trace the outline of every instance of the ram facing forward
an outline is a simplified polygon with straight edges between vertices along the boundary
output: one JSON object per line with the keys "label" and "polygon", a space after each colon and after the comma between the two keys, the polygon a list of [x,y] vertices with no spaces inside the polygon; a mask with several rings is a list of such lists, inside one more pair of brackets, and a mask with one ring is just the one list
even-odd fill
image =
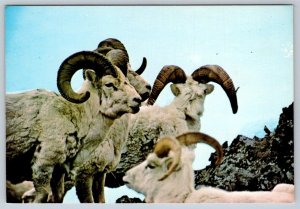
{"label": "ram facing forward", "polygon": [[[148,106],[142,106],[140,111],[136,114],[132,115],[131,120],[127,143],[122,154],[121,160],[115,171],[108,175],[106,185],[110,187],[116,187],[122,184],[122,178],[127,170],[131,168],[135,165],[141,162],[146,158],[148,153],[152,151],[153,146],[158,138],[167,135],[181,134],[190,131],[199,131],[201,127],[200,118],[204,111],[204,103],[206,96],[214,90],[214,86],[208,82],[215,82],[221,86],[227,94],[231,104],[233,113],[237,112],[238,107],[237,103],[236,90],[230,77],[220,66],[214,65],[208,65],[201,67],[193,72],[191,76],[186,76],[185,72],[178,66],[170,65],[162,68],[155,81],[151,93],[147,102]],[[171,81],[171,90],[175,97],[171,104],[164,107],[152,105],[155,101],[163,89]]]}
{"label": "ram facing forward", "polygon": [[209,144],[214,144],[219,157],[217,163],[221,160],[221,146],[212,138],[201,133],[186,133],[175,138],[170,137],[159,139],[152,154],[151,152],[145,161],[126,172],[126,175],[122,178],[128,187],[136,191],[145,195],[145,201],[148,203],[253,203],[275,203],[294,202],[294,185],[288,184],[279,184],[271,191],[257,191],[253,192],[245,191],[240,191],[230,192],[216,188],[210,187],[203,187],[197,190],[194,189],[194,172],[192,165],[195,157],[195,153],[191,148],[187,147],[189,141],[195,142],[203,140]]}
{"label": "ram facing forward", "polygon": [[[116,118],[120,118],[124,113],[138,113],[141,102],[141,98],[125,76],[128,72],[123,72],[103,55],[95,52],[83,51],[70,56],[62,63],[58,72],[57,84],[61,95],[44,90],[37,90],[16,94],[7,94],[6,99],[6,138],[7,180],[16,183],[26,180],[33,180],[36,192],[34,202],[45,202],[51,197],[49,201],[62,202],[64,174],[70,170],[71,164],[78,153],[82,149],[84,144],[91,143],[99,144],[105,137],[106,132],[113,123]],[[85,70],[85,79],[81,89],[76,93],[72,88],[70,82],[76,71],[83,68],[91,70]],[[98,170],[106,171],[106,165],[115,164],[114,158],[107,158],[105,163],[101,162]],[[80,195],[90,194],[91,186],[81,186]],[[105,151],[110,148],[102,147]],[[81,198],[86,199],[86,195]]]}

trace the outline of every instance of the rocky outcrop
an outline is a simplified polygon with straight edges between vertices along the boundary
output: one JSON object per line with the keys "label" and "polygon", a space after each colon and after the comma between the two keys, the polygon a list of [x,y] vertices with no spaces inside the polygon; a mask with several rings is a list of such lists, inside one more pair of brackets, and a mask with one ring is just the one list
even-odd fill
{"label": "rocky outcrop", "polygon": [[294,183],[294,155],[293,112],[293,103],[289,107],[283,108],[276,128],[272,133],[266,126],[264,129],[266,134],[263,138],[253,137],[255,138],[250,138],[240,135],[235,138],[230,145],[226,142],[222,145],[224,150],[225,157],[221,165],[216,168],[213,166],[214,162],[214,152],[210,158],[211,164],[204,169],[195,171],[195,178],[196,188],[202,185],[210,185],[230,191],[238,191],[247,190],[251,191],[260,190],[271,190],[277,183]]}

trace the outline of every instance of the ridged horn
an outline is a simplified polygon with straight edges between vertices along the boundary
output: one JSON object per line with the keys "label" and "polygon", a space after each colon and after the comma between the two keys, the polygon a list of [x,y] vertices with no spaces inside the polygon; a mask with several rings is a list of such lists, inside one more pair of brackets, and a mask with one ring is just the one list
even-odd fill
{"label": "ridged horn", "polygon": [[157,98],[166,85],[170,82],[175,83],[183,83],[185,82],[187,78],[185,73],[180,67],[173,65],[166,65],[168,66],[164,66],[156,78],[155,82],[154,82],[152,90],[147,102],[148,105],[153,105],[155,102]]}
{"label": "ridged horn", "polygon": [[179,144],[183,144],[187,146],[198,143],[204,143],[212,147],[216,150],[218,158],[217,157],[216,163],[217,165],[221,163],[224,155],[222,147],[218,141],[214,138],[206,134],[199,132],[188,132],[186,133],[185,133],[176,137],[176,139],[181,143]]}
{"label": "ridged horn", "polygon": [[122,50],[118,49],[111,49],[106,55],[106,56],[113,64],[114,65],[118,67],[122,71],[125,76],[127,76],[128,68],[127,70],[127,65],[129,61],[127,54]]}
{"label": "ridged horn", "polygon": [[192,73],[192,78],[200,83],[207,83],[211,81],[218,83],[223,89],[226,93],[230,101],[233,113],[235,114],[237,112],[238,108],[237,98],[236,94],[236,90],[234,86],[233,82],[229,75],[227,74],[223,68],[217,65],[206,65],[199,68]]}
{"label": "ridged horn", "polygon": [[144,71],[147,65],[147,59],[144,57],[143,56],[143,60],[141,65],[140,68],[135,71],[137,74],[141,75]]}
{"label": "ridged horn", "polygon": [[103,48],[98,48],[94,50],[94,51],[99,53],[103,55],[105,55],[110,51],[114,49],[111,47],[101,47]]}
{"label": "ridged horn", "polygon": [[[129,63],[129,56],[127,51],[125,47],[122,42],[117,39],[113,38],[109,38],[102,41],[98,44],[98,48],[95,50],[98,52],[105,55],[110,51],[114,49],[118,49],[124,51],[124,52],[127,57]],[[140,68],[135,71],[137,74],[141,75],[144,71],[146,67],[147,63],[147,61],[145,57],[143,57],[143,60],[141,65]]]}
{"label": "ridged horn", "polygon": [[97,76],[101,77],[105,75],[111,75],[117,78],[118,74],[117,72],[109,60],[102,55],[98,53],[90,51],[82,51],[74,54],[65,59],[62,63],[58,71],[57,78],[57,86],[60,93],[65,99],[73,103],[82,103],[88,100],[91,92],[87,92],[79,94],[74,91],[71,86],[71,81],[72,77],[78,70],[83,69],[90,69],[94,70]]}
{"label": "ridged horn", "polygon": [[125,47],[122,42],[117,39],[113,38],[110,38],[106,39],[102,41],[98,44],[98,48],[103,48],[110,47],[114,49],[119,49],[127,52]]}
{"label": "ridged horn", "polygon": [[154,149],[154,153],[160,158],[167,157],[168,155],[171,150],[175,153],[174,154],[171,160],[171,164],[168,169],[166,173],[161,177],[157,180],[161,181],[167,178],[171,173],[175,171],[180,162],[181,152],[181,147],[178,141],[173,138],[167,137],[163,138],[161,138],[157,143]]}

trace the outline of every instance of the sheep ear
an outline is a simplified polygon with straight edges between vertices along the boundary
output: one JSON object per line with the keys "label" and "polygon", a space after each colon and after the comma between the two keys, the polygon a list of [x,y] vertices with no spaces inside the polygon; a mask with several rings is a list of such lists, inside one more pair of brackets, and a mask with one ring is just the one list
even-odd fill
{"label": "sheep ear", "polygon": [[210,84],[207,84],[207,89],[205,91],[206,96],[207,95],[211,93],[211,91],[212,93],[214,89],[214,85]]}
{"label": "sheep ear", "polygon": [[95,71],[88,69],[85,71],[85,78],[92,82],[93,84],[96,80],[97,76],[95,72]]}
{"label": "sheep ear", "polygon": [[170,85],[172,93],[176,96],[178,96],[180,92],[180,90],[176,84],[171,84],[171,87]]}

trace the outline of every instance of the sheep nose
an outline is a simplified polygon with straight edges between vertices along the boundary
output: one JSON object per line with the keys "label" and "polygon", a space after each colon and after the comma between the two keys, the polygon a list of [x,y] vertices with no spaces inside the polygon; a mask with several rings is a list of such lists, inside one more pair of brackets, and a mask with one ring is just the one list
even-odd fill
{"label": "sheep nose", "polygon": [[134,100],[133,101],[139,104],[140,105],[142,101],[140,97],[136,97],[132,99]]}

